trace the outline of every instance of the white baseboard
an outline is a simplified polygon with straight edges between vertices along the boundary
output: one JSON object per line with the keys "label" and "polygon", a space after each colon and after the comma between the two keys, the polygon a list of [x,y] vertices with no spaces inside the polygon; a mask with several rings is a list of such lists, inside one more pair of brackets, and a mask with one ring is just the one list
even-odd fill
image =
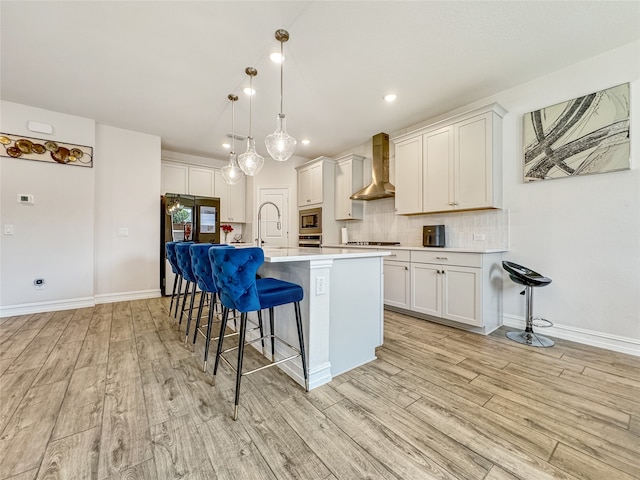
{"label": "white baseboard", "polygon": [[[554,327],[544,328],[536,328],[535,331],[541,334],[559,338],[593,346],[636,356],[640,356],[640,340],[627,337],[622,337],[595,331],[588,330],[554,323]],[[503,325],[519,329],[524,330],[525,326],[525,322],[524,318],[505,314],[503,317]]]}
{"label": "white baseboard", "polygon": [[160,289],[149,290],[96,295],[93,297],[87,297],[72,299],[43,302],[39,302],[5,306],[0,306],[0,318],[13,316],[24,315],[54,311],[68,310],[82,308],[92,307],[98,304],[137,300],[161,297]]}
{"label": "white baseboard", "polygon": [[43,302],[38,302],[6,306],[0,306],[0,317],[6,317],[39,313],[91,307],[95,306],[96,303],[94,297],[86,297],[82,298]]}
{"label": "white baseboard", "polygon": [[112,303],[117,302],[139,300],[143,299],[156,298],[161,296],[161,289],[151,289],[153,290],[148,290],[128,292],[124,292],[109,294],[103,294],[95,295],[95,303],[98,304]]}

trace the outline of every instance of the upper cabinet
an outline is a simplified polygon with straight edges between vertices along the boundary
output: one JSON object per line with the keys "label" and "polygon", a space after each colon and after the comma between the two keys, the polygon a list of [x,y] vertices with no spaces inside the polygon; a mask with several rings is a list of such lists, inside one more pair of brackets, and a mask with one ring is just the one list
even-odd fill
{"label": "upper cabinet", "polygon": [[315,206],[322,204],[328,205],[333,203],[333,194],[334,174],[335,164],[334,160],[327,157],[320,157],[297,167],[298,207]]}
{"label": "upper cabinet", "polygon": [[243,176],[241,180],[236,185],[231,185],[227,184],[223,177],[222,173],[219,169],[215,169],[214,174],[215,196],[220,198],[221,212],[220,221],[225,222],[244,223],[246,218],[245,209],[246,177]]}
{"label": "upper cabinet", "polygon": [[412,214],[494,208],[500,208],[502,201],[501,155],[502,151],[502,118],[506,112],[497,103],[394,138],[396,158],[396,214]]}
{"label": "upper cabinet", "polygon": [[188,194],[189,168],[187,165],[162,162],[161,165],[161,195],[168,193]]}
{"label": "upper cabinet", "polygon": [[161,178],[162,194],[171,193],[211,197],[219,197],[221,206],[220,222],[245,223],[246,219],[245,207],[246,183],[245,176],[237,185],[229,185],[225,182],[220,169],[201,166],[189,165],[176,163],[162,162],[161,171]]}
{"label": "upper cabinet", "polygon": [[211,168],[189,166],[189,194],[193,195],[213,197],[215,195],[214,176],[215,170]]}
{"label": "upper cabinet", "polygon": [[351,154],[336,160],[335,173],[335,220],[351,220],[363,218],[363,202],[359,200],[351,200],[350,196],[363,187],[363,165],[364,157],[355,154]]}

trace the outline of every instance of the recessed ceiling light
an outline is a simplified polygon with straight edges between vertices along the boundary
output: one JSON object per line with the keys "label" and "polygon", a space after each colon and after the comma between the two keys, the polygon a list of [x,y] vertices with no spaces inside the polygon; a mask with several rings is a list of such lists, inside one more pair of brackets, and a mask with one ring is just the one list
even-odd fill
{"label": "recessed ceiling light", "polygon": [[223,143],[222,146],[224,149],[228,149],[232,146],[228,143]]}
{"label": "recessed ceiling light", "polygon": [[284,56],[281,55],[283,54],[276,52],[275,52],[270,55],[270,57],[271,61],[275,63],[282,63],[284,60]]}
{"label": "recessed ceiling light", "polygon": [[245,87],[243,90],[244,93],[251,96],[256,94],[256,90],[249,87]]}
{"label": "recessed ceiling light", "polygon": [[397,96],[396,94],[388,94],[383,97],[385,101],[390,103],[396,100]]}
{"label": "recessed ceiling light", "polygon": [[310,144],[310,140],[308,139],[305,139],[301,140],[301,143],[304,145],[308,145]]}

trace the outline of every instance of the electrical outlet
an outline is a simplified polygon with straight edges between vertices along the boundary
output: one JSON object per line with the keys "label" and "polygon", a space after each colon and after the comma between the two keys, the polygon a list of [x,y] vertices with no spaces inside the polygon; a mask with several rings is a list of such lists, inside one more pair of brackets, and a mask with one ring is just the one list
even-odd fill
{"label": "electrical outlet", "polygon": [[129,231],[127,227],[120,227],[118,231],[118,236],[121,237],[128,237],[129,235]]}
{"label": "electrical outlet", "polygon": [[316,295],[325,295],[326,293],[326,277],[324,276],[320,276],[316,278]]}
{"label": "electrical outlet", "polygon": [[474,233],[473,236],[473,240],[476,241],[484,241],[485,239],[485,235],[483,234]]}
{"label": "electrical outlet", "polygon": [[13,225],[7,224],[5,224],[4,227],[4,235],[13,235],[14,231],[14,229]]}

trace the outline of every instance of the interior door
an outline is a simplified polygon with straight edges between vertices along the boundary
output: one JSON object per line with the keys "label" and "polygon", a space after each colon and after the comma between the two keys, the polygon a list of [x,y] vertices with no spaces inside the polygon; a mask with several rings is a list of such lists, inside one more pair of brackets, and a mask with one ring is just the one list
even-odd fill
{"label": "interior door", "polygon": [[280,225],[278,225],[278,215],[276,209],[273,205],[267,204],[262,207],[260,228],[261,234],[265,247],[273,247],[277,246],[284,247],[289,246],[289,190],[287,187],[259,187],[259,202],[257,207],[258,211],[265,202],[271,202],[278,206],[280,213]]}

